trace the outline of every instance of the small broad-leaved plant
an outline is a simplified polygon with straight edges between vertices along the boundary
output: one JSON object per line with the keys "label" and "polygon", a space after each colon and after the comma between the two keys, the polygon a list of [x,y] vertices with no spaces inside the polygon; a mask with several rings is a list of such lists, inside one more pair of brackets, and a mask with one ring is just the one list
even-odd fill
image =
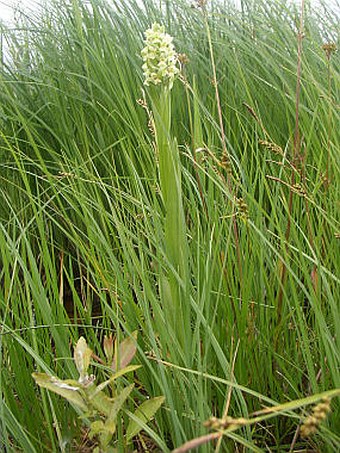
{"label": "small broad-leaved plant", "polygon": [[[74,361],[80,377],[77,381],[72,379],[62,380],[57,377],[42,373],[33,373],[33,378],[39,386],[47,389],[63,397],[77,409],[82,419],[86,419],[90,421],[89,437],[98,439],[98,445],[94,452],[112,452],[116,451],[113,445],[117,437],[117,428],[118,420],[134,387],[134,383],[123,387],[120,382],[119,389],[116,383],[117,379],[140,368],[140,365],[129,365],[136,353],[136,348],[137,332],[125,339],[119,344],[113,341],[112,336],[105,337],[103,347],[106,358],[107,368],[112,375],[107,380],[97,385],[95,383],[95,376],[88,373],[92,352],[83,336],[79,339],[74,349]],[[164,397],[160,396],[148,399],[137,407],[133,414],[130,414],[130,419],[125,431],[124,440],[127,446],[131,441],[153,417],[164,401]]]}

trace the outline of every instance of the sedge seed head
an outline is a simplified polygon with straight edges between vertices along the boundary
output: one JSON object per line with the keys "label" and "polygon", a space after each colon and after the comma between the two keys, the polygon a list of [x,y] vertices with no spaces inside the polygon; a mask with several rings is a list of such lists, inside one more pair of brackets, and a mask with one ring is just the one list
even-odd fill
{"label": "sedge seed head", "polygon": [[300,432],[301,437],[308,437],[317,432],[319,426],[322,421],[325,420],[328,414],[331,410],[330,402],[331,404],[330,398],[325,398],[314,407],[312,412],[304,421],[301,427]]}
{"label": "sedge seed head", "polygon": [[332,54],[332,53],[336,52],[337,48],[336,44],[332,42],[329,42],[322,45],[322,49],[325,51],[327,59],[331,59],[330,58]]}

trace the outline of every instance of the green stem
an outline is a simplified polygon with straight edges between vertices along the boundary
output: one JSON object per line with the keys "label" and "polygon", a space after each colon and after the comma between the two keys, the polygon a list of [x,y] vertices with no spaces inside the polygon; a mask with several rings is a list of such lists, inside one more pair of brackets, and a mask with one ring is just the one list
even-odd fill
{"label": "green stem", "polygon": [[154,114],[157,150],[158,154],[160,186],[163,199],[165,212],[164,239],[165,251],[168,263],[168,267],[161,276],[161,297],[164,310],[168,312],[171,323],[171,327],[176,335],[183,351],[186,355],[189,351],[190,308],[187,289],[188,285],[188,271],[186,227],[182,197],[180,155],[176,141],[171,135],[171,93],[167,87],[163,87],[154,103]]}

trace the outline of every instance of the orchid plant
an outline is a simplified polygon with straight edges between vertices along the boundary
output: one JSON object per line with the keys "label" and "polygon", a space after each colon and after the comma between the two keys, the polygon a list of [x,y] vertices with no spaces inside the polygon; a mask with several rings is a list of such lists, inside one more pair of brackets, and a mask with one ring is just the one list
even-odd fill
{"label": "orchid plant", "polygon": [[174,82],[180,71],[178,65],[178,59],[173,42],[173,38],[165,32],[164,26],[156,23],[145,32],[145,46],[141,53],[143,59],[144,85],[149,86],[149,95],[151,100],[153,113],[160,188],[164,206],[164,245],[168,266],[160,275],[161,302],[167,314],[166,318],[171,321],[169,327],[175,333],[174,338],[178,339],[179,345],[184,352],[190,355],[190,336],[188,332],[190,328],[190,309],[188,291],[188,269],[186,224],[182,199],[180,154],[176,140],[171,133],[171,93]]}

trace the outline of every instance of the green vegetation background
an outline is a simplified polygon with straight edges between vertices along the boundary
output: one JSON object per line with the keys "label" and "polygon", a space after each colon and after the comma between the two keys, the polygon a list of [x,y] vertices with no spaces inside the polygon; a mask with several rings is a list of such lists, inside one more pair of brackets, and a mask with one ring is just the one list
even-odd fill
{"label": "green vegetation background", "polygon": [[[243,1],[240,11],[225,2],[209,2],[206,12],[187,1],[71,1],[57,0],[39,17],[19,15],[15,28],[1,30],[2,43],[7,45],[10,58],[3,58],[0,74],[0,354],[1,358],[0,447],[12,451],[86,451],[86,433],[75,411],[57,396],[38,390],[30,374],[38,370],[65,378],[78,376],[70,354],[80,334],[101,357],[103,336],[111,332],[123,337],[139,330],[137,361],[143,365],[134,378],[139,387],[130,402],[144,400],[146,395],[163,395],[167,398],[146,435],[163,452],[208,432],[202,423],[213,415],[243,417],[275,402],[280,403],[340,387],[339,360],[339,232],[339,144],[339,54],[322,49],[323,44],[336,43],[339,19],[326,5],[313,12],[307,2],[305,12],[298,128],[301,146],[294,159],[296,131],[297,37],[301,10],[282,1]],[[187,231],[189,277],[182,284],[189,288],[187,304],[191,324],[184,333],[165,317],[159,294],[159,274],[169,263],[163,240],[164,207],[159,189],[157,160],[147,111],[136,101],[144,97],[140,55],[144,31],[155,21],[162,23],[173,37],[176,49],[189,57],[172,92],[172,136],[176,138],[181,158],[183,200]],[[278,417],[224,438],[219,451],[287,451],[292,447],[332,453],[340,448],[338,400],[332,400],[332,414],[313,439],[293,439],[301,416]],[[211,54],[213,50],[225,136],[222,141]],[[231,167],[229,173],[219,164],[227,148]],[[92,369],[99,380],[106,372],[94,361]],[[122,444],[123,428],[118,434],[118,450]],[[186,350],[178,339],[189,338]],[[214,451],[209,443],[198,451]]]}

